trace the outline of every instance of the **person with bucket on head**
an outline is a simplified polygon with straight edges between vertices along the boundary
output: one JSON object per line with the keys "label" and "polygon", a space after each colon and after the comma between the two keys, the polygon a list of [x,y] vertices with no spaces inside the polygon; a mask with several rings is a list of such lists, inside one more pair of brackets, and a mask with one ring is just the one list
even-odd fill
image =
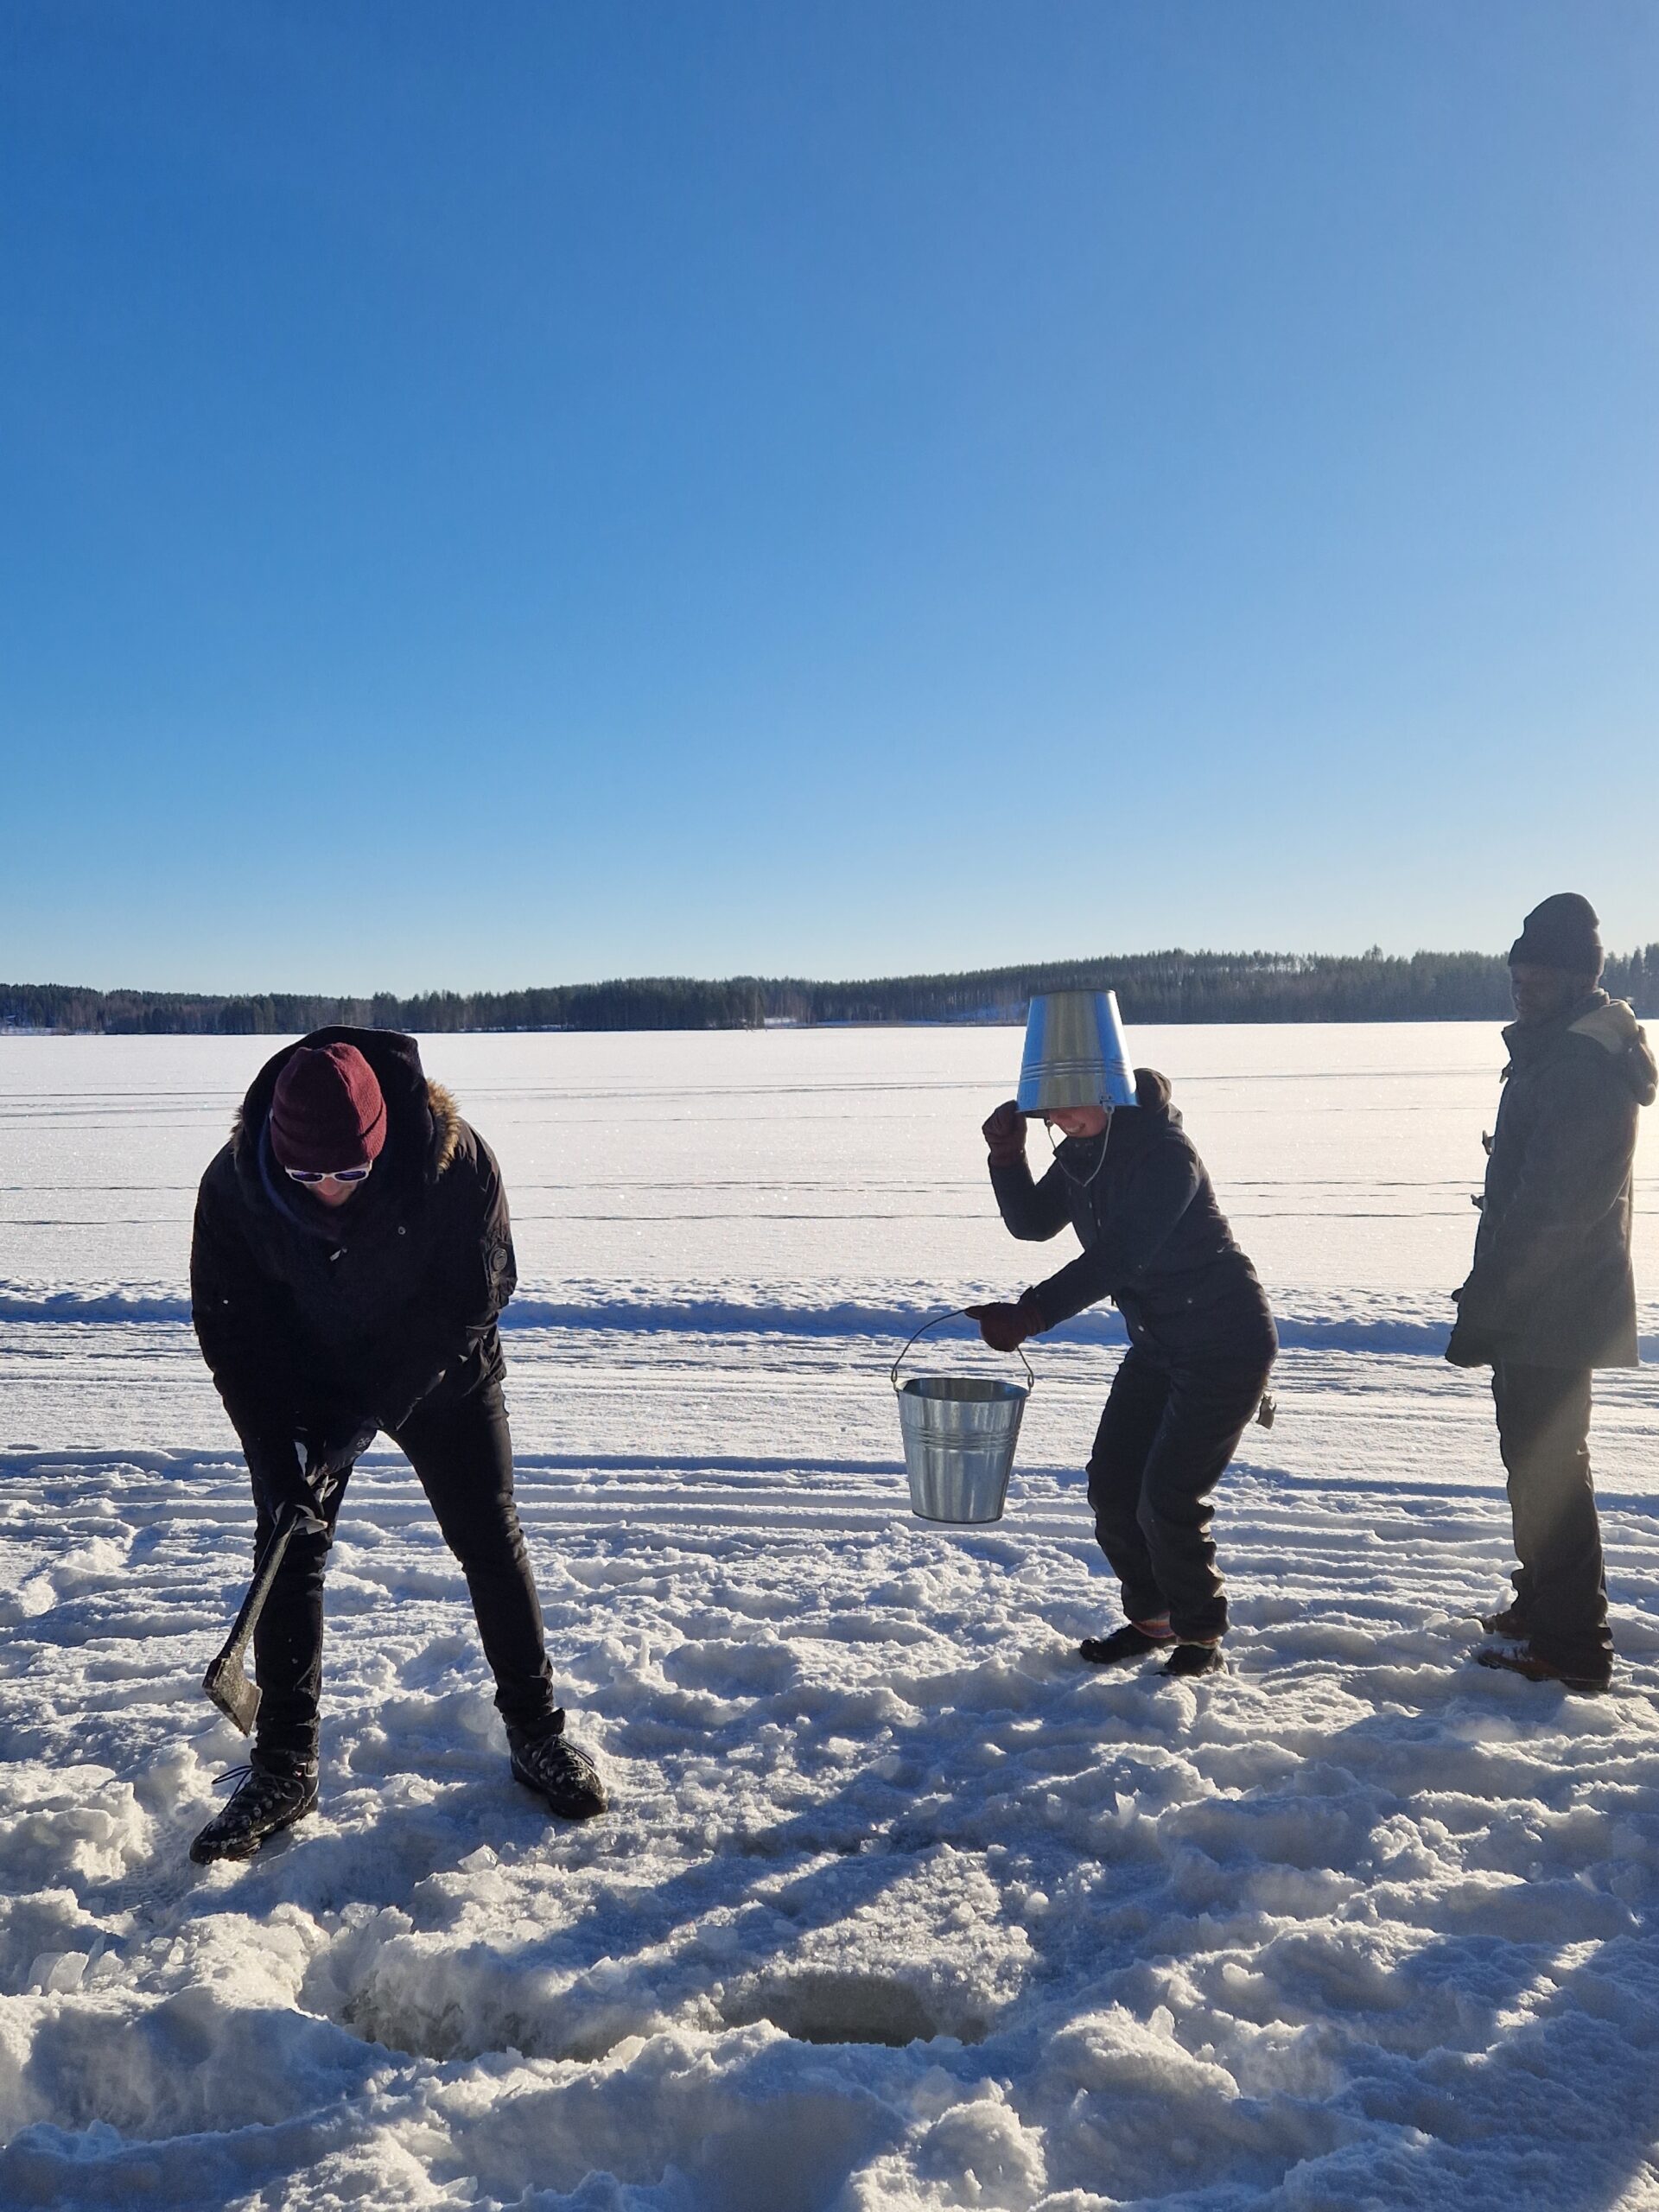
{"label": "person with bucket on head", "polygon": [[[967,1307],[988,1345],[1008,1351],[1107,1297],[1121,1310],[1130,1345],[1116,1374],[1087,1467],[1098,1541],[1122,1586],[1124,1624],[1078,1647],[1084,1660],[1109,1666],[1165,1653],[1165,1674],[1196,1677],[1219,1668],[1228,1606],[1210,1532],[1211,1494],[1262,1401],[1278,1344],[1266,1296],[1249,1262],[1236,1243],[1161,1074],[1129,1068],[1114,994],[1063,992],[1033,999],[1018,1098],[999,1106],[984,1124],[991,1182],[1004,1223],[1016,1238],[1044,1242],[1071,1225],[1084,1248],[1079,1256],[1013,1302]],[[1036,1114],[1062,1135],[1052,1166],[1034,1181],[1026,1159],[1027,1116]]]}
{"label": "person with bucket on head", "polygon": [[499,1318],[517,1283],[507,1203],[495,1156],[423,1069],[416,1040],[401,1034],[334,1027],[280,1051],[254,1077],[230,1139],[202,1177],[191,1254],[192,1313],[200,1348],[240,1440],[253,1484],[258,1564],[269,1573],[275,1535],[286,1542],[252,1633],[257,1692],[215,1700],[257,1729],[246,1779],[191,1847],[196,1861],[244,1858],[316,1805],[325,1559],[353,1462],[383,1429],[408,1457],[467,1583],[508,1738],[512,1772],[561,1816],[580,1820],[606,1809],[606,1789],[591,1759],[563,1734],[564,1713],[555,1701],[537,1592],[515,1505]]}
{"label": "person with bucket on head", "polygon": [[1501,1457],[1507,1472],[1517,1567],[1511,1604],[1481,1624],[1498,1641],[1475,1654],[1481,1663],[1591,1694],[1609,1687],[1612,1660],[1600,1535],[1587,1447],[1593,1369],[1639,1363],[1631,1258],[1632,1166],[1640,1107],[1653,1103],[1659,1084],[1655,1058],[1629,1005],[1599,988],[1604,961],[1598,915],[1580,894],[1551,896],[1529,912],[1508,956],[1516,1020],[1502,1033],[1510,1056],[1489,1154],[1471,1273],[1456,1296],[1459,1311],[1446,1355],[1455,1365],[1491,1365]]}

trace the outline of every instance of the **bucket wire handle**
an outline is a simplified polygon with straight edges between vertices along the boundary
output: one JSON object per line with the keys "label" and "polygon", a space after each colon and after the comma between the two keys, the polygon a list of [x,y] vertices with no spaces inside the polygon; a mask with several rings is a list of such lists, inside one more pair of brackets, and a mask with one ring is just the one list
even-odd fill
{"label": "bucket wire handle", "polygon": [[[965,1309],[944,1309],[925,1321],[908,1339],[895,1360],[890,1371],[890,1379],[896,1392],[899,1389],[899,1374],[903,1360],[920,1337],[946,1319],[956,1318],[967,1318]],[[1036,1382],[1035,1375],[1021,1348],[1016,1347],[1016,1352],[1026,1372],[1028,1389],[1034,1389]]]}

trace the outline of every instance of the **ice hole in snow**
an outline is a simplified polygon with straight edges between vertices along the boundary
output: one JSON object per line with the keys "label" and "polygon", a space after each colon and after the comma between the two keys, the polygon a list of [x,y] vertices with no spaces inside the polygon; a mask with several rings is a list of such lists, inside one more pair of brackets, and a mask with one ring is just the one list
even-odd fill
{"label": "ice hole in snow", "polygon": [[965,2044],[982,2040],[984,2023],[968,2019],[944,2026],[913,1986],[878,1975],[822,1971],[806,1973],[734,1993],[721,2003],[721,2012],[728,2024],[738,2028],[765,2018],[794,2040],[821,2044],[874,2044],[898,2049],[949,2032]]}
{"label": "ice hole in snow", "polygon": [[[988,2027],[979,2017],[943,2018],[913,1986],[883,1976],[825,1970],[802,1974],[732,1992],[719,2003],[720,2018],[733,2029],[767,2021],[794,2041],[816,2044],[874,2045],[899,2049],[946,2035],[969,2045],[983,2041]],[[550,2036],[548,2024],[508,2013],[476,2018],[454,2001],[429,2010],[381,1990],[359,1991],[331,2014],[338,2024],[383,2048],[442,2062],[473,2059],[505,2050],[585,2063],[596,2063],[645,2024],[624,2005]]]}

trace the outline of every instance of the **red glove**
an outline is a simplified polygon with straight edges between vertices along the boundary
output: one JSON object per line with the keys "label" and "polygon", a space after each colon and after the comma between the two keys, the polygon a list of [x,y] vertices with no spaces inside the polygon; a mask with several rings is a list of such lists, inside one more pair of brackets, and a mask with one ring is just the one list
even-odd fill
{"label": "red glove", "polygon": [[982,1134],[988,1147],[989,1163],[996,1167],[1019,1165],[1026,1157],[1026,1118],[1013,1099],[998,1106],[982,1126]]}
{"label": "red glove", "polygon": [[997,1303],[973,1306],[963,1309],[966,1316],[979,1322],[982,1340],[992,1349],[1005,1352],[1014,1352],[1027,1338],[1044,1331],[1046,1322],[1033,1293],[1027,1291],[1017,1303]]}

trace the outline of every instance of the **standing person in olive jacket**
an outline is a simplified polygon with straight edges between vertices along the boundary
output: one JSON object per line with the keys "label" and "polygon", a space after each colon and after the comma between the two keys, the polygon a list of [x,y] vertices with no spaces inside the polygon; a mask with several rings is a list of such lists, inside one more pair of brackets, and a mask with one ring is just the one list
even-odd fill
{"label": "standing person in olive jacket", "polygon": [[1083,1254],[1014,1303],[969,1307],[988,1344],[1007,1351],[1107,1297],[1121,1309],[1131,1344],[1114,1380],[1089,1464],[1089,1494],[1101,1548],[1121,1582],[1126,1623],[1109,1636],[1081,1643],[1083,1658],[1109,1665],[1166,1650],[1166,1674],[1198,1676],[1219,1667],[1228,1609],[1210,1530],[1210,1497],[1260,1405],[1278,1344],[1267,1300],[1249,1262],[1235,1242],[1161,1074],[1135,1070],[1135,1106],[1055,1108],[1043,1117],[1065,1136],[1043,1180],[1034,1182],[1026,1161],[1026,1119],[1014,1101],[999,1107],[984,1126],[993,1188],[1006,1226],[1019,1239],[1046,1241],[1070,1224],[1084,1246]]}
{"label": "standing person in olive jacket", "polygon": [[1597,988],[1604,963],[1597,914],[1586,899],[1568,893],[1548,898],[1529,915],[1509,957],[1517,1020],[1503,1032],[1510,1058],[1490,1153],[1472,1271],[1458,1294],[1458,1316],[1446,1356],[1457,1365],[1490,1365],[1518,1560],[1512,1604],[1482,1624],[1502,1641],[1476,1655],[1483,1663],[1591,1692],[1606,1688],[1612,1669],[1601,1544],[1587,1449],[1593,1369],[1638,1363],[1630,1248],[1632,1165],[1639,1108],[1656,1097],[1656,1061],[1629,1006]]}
{"label": "standing person in olive jacket", "polygon": [[192,1247],[192,1314],[201,1350],[241,1442],[251,1476],[261,1550],[284,1505],[300,1504],[318,1519],[291,1540],[255,1634],[255,1671],[262,1695],[248,1777],[191,1847],[196,1860],[244,1857],[315,1806],[325,1560],[353,1463],[381,1428],[405,1452],[467,1580],[518,1777],[564,1816],[581,1819],[605,1809],[605,1789],[591,1761],[563,1735],[564,1713],[554,1702],[537,1592],[513,1501],[512,1446],[501,1388],[505,1365],[496,1319],[517,1283],[507,1205],[496,1160],[441,1086],[425,1078],[415,1039],[395,1033],[335,1028],[320,1031],[273,1057],[253,1081],[230,1141],[210,1164],[200,1185]]}

